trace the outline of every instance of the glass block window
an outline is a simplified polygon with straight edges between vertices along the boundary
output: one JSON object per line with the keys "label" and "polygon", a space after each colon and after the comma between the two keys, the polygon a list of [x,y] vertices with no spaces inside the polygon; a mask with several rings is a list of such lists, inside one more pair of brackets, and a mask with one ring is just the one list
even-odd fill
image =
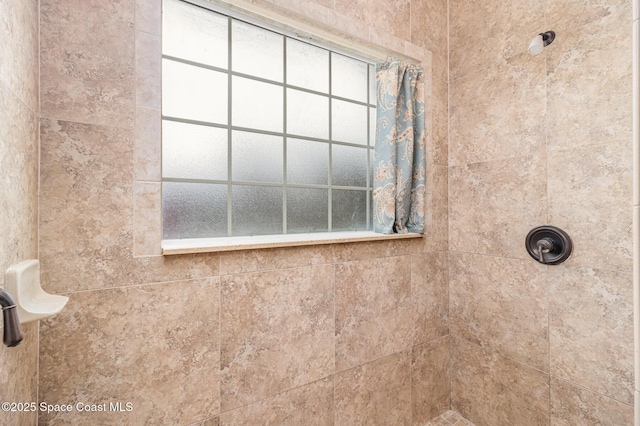
{"label": "glass block window", "polygon": [[375,112],[375,66],[328,48],[181,0],[163,0],[162,114],[162,190],[163,238],[172,239],[371,230],[371,179]]}

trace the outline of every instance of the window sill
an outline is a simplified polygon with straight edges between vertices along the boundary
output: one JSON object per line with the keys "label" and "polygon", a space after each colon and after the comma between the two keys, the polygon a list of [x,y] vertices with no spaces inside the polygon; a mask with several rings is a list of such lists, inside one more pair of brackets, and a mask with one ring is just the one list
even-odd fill
{"label": "window sill", "polygon": [[175,255],[201,253],[259,249],[268,248],[288,247],[329,244],[403,239],[422,238],[423,234],[381,234],[368,231],[360,232],[340,232],[305,234],[296,234],[240,237],[162,240],[162,255]]}

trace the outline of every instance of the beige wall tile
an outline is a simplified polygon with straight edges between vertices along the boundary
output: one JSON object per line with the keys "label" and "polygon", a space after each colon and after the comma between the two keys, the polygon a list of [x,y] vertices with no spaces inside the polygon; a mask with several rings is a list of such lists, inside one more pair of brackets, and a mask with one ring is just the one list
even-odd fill
{"label": "beige wall tile", "polygon": [[398,426],[411,424],[411,353],[406,351],[394,354],[343,372],[337,373],[335,377],[335,425],[389,426],[394,425]]}
{"label": "beige wall tile", "polygon": [[40,255],[43,287],[50,292],[63,292],[119,286],[130,284],[128,265],[133,245],[132,167],[133,141],[132,131],[108,127],[49,120],[41,120],[40,245]]}
{"label": "beige wall tile", "polygon": [[450,309],[452,334],[509,358],[543,371],[549,372],[548,307],[548,288],[545,267],[530,259],[522,260],[453,252],[450,255]]}
{"label": "beige wall tile", "polygon": [[161,255],[162,228],[161,203],[161,183],[153,182],[134,182],[134,224],[133,228],[134,244],[133,252],[134,256],[157,255]]}
{"label": "beige wall tile", "polygon": [[411,289],[413,332],[413,344],[425,343],[435,339],[449,334],[449,276],[448,272],[449,268],[448,253],[444,251],[411,256]]}
{"label": "beige wall tile", "polygon": [[624,404],[570,383],[556,378],[552,376],[550,384],[551,390],[551,424],[559,426],[584,425],[633,425],[633,406]]}
{"label": "beige wall tile", "polygon": [[404,0],[381,1],[359,0],[352,1],[348,0],[336,0],[334,8],[336,12],[345,15],[355,21],[366,25],[379,32],[405,40],[410,40],[410,5],[410,0]]}
{"label": "beige wall tile", "polygon": [[[631,4],[631,0],[590,0],[587,2],[580,0],[548,0],[545,4],[548,29],[552,29],[558,34],[563,36],[573,33],[579,33],[585,30],[586,24],[593,24],[597,25],[597,21],[606,18],[617,21],[621,30],[627,30],[632,18]],[[579,30],[576,30],[580,27],[584,27]]]}
{"label": "beige wall tile", "polygon": [[142,106],[155,109],[161,109],[161,56],[162,52],[161,47],[161,37],[141,31],[135,31],[135,37],[136,79],[136,106]]}
{"label": "beige wall tile", "polygon": [[448,0],[411,0],[411,43],[425,47],[435,54],[436,52],[448,55]]}
{"label": "beige wall tile", "polygon": [[527,54],[520,54],[472,73],[451,83],[450,118],[450,165],[457,165],[539,154],[545,150],[546,89],[545,70],[545,55],[531,56]]}
{"label": "beige wall tile", "polygon": [[449,179],[449,247],[453,250],[500,256],[530,259],[524,247],[524,240],[528,232],[534,227],[545,223],[547,212],[545,169],[544,158],[533,156],[451,167]]}
{"label": "beige wall tile", "polygon": [[361,260],[373,259],[416,254],[422,251],[424,243],[421,239],[411,239],[409,240],[381,241],[338,244],[332,246],[333,252],[333,262],[337,263]]}
{"label": "beige wall tile", "polygon": [[134,0],[115,0],[99,1],[71,0],[63,2],[52,0],[42,0],[40,7],[40,20],[41,42],[40,46],[41,110],[43,117],[88,123],[133,128],[135,84],[134,75]]}
{"label": "beige wall tile", "polygon": [[318,426],[324,425],[329,426],[334,424],[334,386],[333,376],[325,379],[295,388],[277,395],[222,414],[220,420],[221,426],[259,425],[270,426],[297,426],[301,425]]}
{"label": "beige wall tile", "polygon": [[335,304],[336,370],[341,371],[402,350],[411,346],[413,330],[411,323],[411,258],[407,256],[349,262],[336,265]]}
{"label": "beige wall tile", "polygon": [[549,222],[568,232],[574,243],[573,253],[565,265],[625,270],[632,270],[632,161],[630,140],[608,144],[585,146],[565,151],[561,151],[549,156],[548,166]]}
{"label": "beige wall tile", "polygon": [[134,179],[142,181],[147,181],[160,182],[162,177],[161,174],[161,111],[144,107],[137,107],[135,121],[134,160]]}
{"label": "beige wall tile", "polygon": [[176,281],[203,278],[219,276],[219,270],[220,256],[216,253],[203,253],[201,254],[161,256],[149,256],[135,257],[128,267],[129,273],[132,276],[134,283],[141,284]]}
{"label": "beige wall tile", "polygon": [[432,96],[430,100],[433,106],[432,147],[433,165],[448,166],[449,132],[448,109],[448,83],[440,80],[434,79],[432,84],[433,90]]}
{"label": "beige wall tile", "polygon": [[39,111],[39,55],[38,0],[11,0],[0,3],[0,39],[3,43],[0,47],[0,82],[4,83],[17,97],[35,112]]}
{"label": "beige wall tile", "polygon": [[544,31],[544,11],[545,3],[535,0],[524,0],[515,2],[496,0],[471,0],[467,1],[450,1],[450,27],[449,31],[450,59],[450,76],[452,81],[476,71],[499,62],[504,59],[527,51],[530,40],[539,33]]}
{"label": "beige wall tile", "polygon": [[272,270],[308,266],[315,264],[323,264],[332,263],[333,249],[332,245],[321,245],[317,246],[298,247],[252,250],[246,250],[231,252],[222,252],[220,255],[220,275],[235,274],[267,270]]}
{"label": "beige wall tile", "polygon": [[332,375],[334,366],[334,337],[333,306],[334,266],[316,266],[222,277],[221,298],[222,303],[221,318],[221,401],[222,411],[227,411],[298,386]]}
{"label": "beige wall tile", "polygon": [[479,426],[484,425],[543,425],[549,423],[549,376],[539,371],[500,356],[493,352],[481,348],[462,339],[454,338],[452,342],[452,408],[460,413],[467,419]]}
{"label": "beige wall tile", "polygon": [[431,216],[431,223],[427,222],[426,239],[425,243],[428,251],[448,250],[449,246],[449,211],[448,207],[449,195],[449,172],[448,167],[432,165],[427,173],[427,188],[431,190],[427,198],[427,202],[431,201],[430,210],[427,214]]}
{"label": "beige wall tile", "polygon": [[142,31],[150,34],[161,35],[162,0],[136,0],[135,17],[135,30]]}
{"label": "beige wall tile", "polygon": [[549,269],[550,295],[550,339],[551,373],[555,376],[565,379],[622,402],[632,405],[633,399],[633,334],[632,277],[630,272],[613,272],[589,268],[575,268],[560,266]]}
{"label": "beige wall tile", "polygon": [[[613,17],[598,20],[575,31],[558,34],[553,44],[546,50],[548,57],[548,127],[547,135],[548,145],[551,150],[558,150],[599,143],[606,143],[631,139],[632,126],[631,113],[632,91],[631,23],[626,20],[624,26],[620,20]],[[576,8],[581,11],[598,10],[597,4],[602,2],[589,2],[596,3],[593,7]],[[566,12],[563,17],[567,18],[576,14]],[[555,3],[574,4],[574,0]]]}
{"label": "beige wall tile", "polygon": [[53,404],[84,402],[98,403],[116,401],[133,403],[133,411],[120,413],[106,412],[86,413],[75,411],[68,413],[40,413],[39,424],[104,424],[108,423],[139,424],[187,424],[219,414],[219,279],[201,280],[76,293],[72,295],[67,306],[63,312],[41,324],[40,381],[40,400]]}
{"label": "beige wall tile", "polygon": [[430,420],[449,410],[451,406],[451,377],[450,373],[451,357],[450,336],[446,336],[424,344],[412,347],[412,415],[413,425],[420,426],[424,425]]}

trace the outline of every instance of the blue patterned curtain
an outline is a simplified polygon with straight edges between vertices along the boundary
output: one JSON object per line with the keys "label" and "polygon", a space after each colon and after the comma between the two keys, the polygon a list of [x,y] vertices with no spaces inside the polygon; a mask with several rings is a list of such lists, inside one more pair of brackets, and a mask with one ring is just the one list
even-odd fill
{"label": "blue patterned curtain", "polygon": [[374,231],[385,234],[396,233],[424,233],[426,162],[425,107],[424,96],[423,69],[394,60],[389,60],[377,66],[376,74],[377,86],[377,126],[374,159],[374,183],[373,187],[374,217]]}

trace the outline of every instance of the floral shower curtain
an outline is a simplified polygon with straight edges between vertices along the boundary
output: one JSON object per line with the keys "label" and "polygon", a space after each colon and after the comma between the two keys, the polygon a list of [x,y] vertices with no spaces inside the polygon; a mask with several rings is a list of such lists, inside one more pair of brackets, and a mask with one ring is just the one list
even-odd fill
{"label": "floral shower curtain", "polygon": [[423,73],[422,68],[409,65],[394,59],[377,65],[376,75],[377,85],[377,120],[376,143],[374,157],[374,183],[373,187],[374,217],[374,231],[385,234],[396,233],[424,233],[426,161],[425,111]]}

